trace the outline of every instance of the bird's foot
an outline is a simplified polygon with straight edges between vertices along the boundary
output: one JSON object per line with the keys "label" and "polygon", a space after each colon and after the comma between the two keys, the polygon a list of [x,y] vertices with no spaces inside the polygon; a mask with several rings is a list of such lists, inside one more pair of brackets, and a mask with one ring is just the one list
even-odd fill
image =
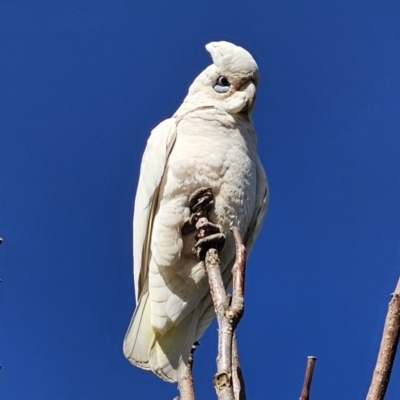
{"label": "bird's foot", "polygon": [[196,213],[201,210],[208,212],[211,210],[214,205],[214,198],[213,193],[211,188],[202,187],[196,190],[189,198],[189,206],[192,213]]}
{"label": "bird's foot", "polygon": [[195,240],[199,240],[207,236],[209,236],[216,233],[221,233],[221,228],[217,225],[210,222],[208,220],[206,217],[201,217],[197,222],[195,226],[197,232],[195,236]]}
{"label": "bird's foot", "polygon": [[203,238],[198,240],[193,249],[194,254],[201,260],[204,260],[206,255],[207,251],[212,248],[216,249],[219,253],[224,247],[226,239],[224,234],[220,233],[216,233]]}
{"label": "bird's foot", "polygon": [[196,229],[196,225],[200,218],[208,216],[208,212],[213,208],[214,204],[214,198],[213,193],[211,188],[202,187],[196,190],[189,198],[189,206],[191,214],[189,218],[184,224],[181,230],[182,234],[188,234]]}
{"label": "bird's foot", "polygon": [[204,216],[203,218],[200,218],[196,224],[196,228],[197,232],[195,238],[197,241],[193,249],[194,254],[195,254],[203,261],[207,252],[210,248],[215,248],[219,252],[223,249],[226,239],[219,226],[209,222]]}

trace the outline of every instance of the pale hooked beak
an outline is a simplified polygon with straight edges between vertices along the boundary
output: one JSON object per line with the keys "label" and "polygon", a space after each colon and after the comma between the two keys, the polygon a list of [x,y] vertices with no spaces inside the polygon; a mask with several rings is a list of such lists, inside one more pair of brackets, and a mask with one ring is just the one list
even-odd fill
{"label": "pale hooked beak", "polygon": [[255,83],[251,80],[249,80],[241,86],[238,90],[239,91],[245,92],[247,96],[247,103],[243,110],[240,112],[244,112],[251,113],[254,106],[255,101],[256,97],[256,87]]}

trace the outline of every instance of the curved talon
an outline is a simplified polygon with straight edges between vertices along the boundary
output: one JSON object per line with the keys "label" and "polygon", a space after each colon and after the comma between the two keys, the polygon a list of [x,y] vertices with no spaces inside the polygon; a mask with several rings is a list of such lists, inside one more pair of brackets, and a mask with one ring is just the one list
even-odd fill
{"label": "curved talon", "polygon": [[198,240],[193,249],[194,254],[196,254],[203,261],[207,252],[211,248],[215,248],[219,253],[224,247],[226,239],[224,234],[220,233],[216,233],[211,235],[204,237]]}
{"label": "curved talon", "polygon": [[186,235],[196,230],[197,229],[198,221],[203,218],[204,218],[203,212],[200,211],[196,213],[191,215],[188,220],[187,219],[181,229],[181,234]]}
{"label": "curved talon", "polygon": [[[211,188],[204,187],[196,190],[189,198],[189,206],[191,214],[188,220],[184,224],[181,229],[181,234],[186,235],[192,232],[197,229],[196,225],[201,218],[207,216],[209,211],[214,207],[214,198],[213,193]],[[213,230],[211,228],[210,232],[218,232],[221,230]]]}
{"label": "curved talon", "polygon": [[217,233],[221,233],[221,230],[219,226],[215,224],[211,223],[206,219],[201,218],[196,225],[197,232],[195,235],[195,240],[199,240],[203,238],[211,235]]}
{"label": "curved talon", "polygon": [[192,250],[194,254],[202,260],[204,259],[208,250],[214,247],[219,253],[224,247],[226,239],[219,226],[208,221],[208,214],[214,206],[214,196],[211,188],[204,187],[196,190],[189,198],[189,206],[191,214],[188,220],[184,224],[181,229],[182,234],[188,234],[196,230],[197,231],[194,237],[197,242]]}
{"label": "curved talon", "polygon": [[195,213],[190,216],[189,220],[191,224],[195,227],[197,223],[198,219],[202,217],[203,213],[202,211],[199,211]]}
{"label": "curved talon", "polygon": [[213,193],[211,188],[199,188],[190,196],[189,201],[189,206],[192,213],[197,213],[198,210],[210,211],[214,205],[214,198]]}

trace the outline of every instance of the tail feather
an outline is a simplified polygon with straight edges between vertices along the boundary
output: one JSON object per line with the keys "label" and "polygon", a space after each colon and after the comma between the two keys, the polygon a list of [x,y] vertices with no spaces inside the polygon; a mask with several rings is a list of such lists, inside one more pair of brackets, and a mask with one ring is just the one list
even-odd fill
{"label": "tail feather", "polygon": [[[151,324],[151,309],[147,281],[144,286],[131,322],[124,340],[123,350],[125,355],[131,363],[143,369],[150,370],[167,382],[177,382],[183,377],[190,354],[193,343],[203,334],[214,318],[214,308],[211,297],[208,293],[199,305],[177,325],[172,327],[166,332],[162,334],[154,330]],[[227,269],[223,272],[223,280],[226,288],[231,285],[231,269],[233,264],[233,260]]]}
{"label": "tail feather", "polygon": [[197,311],[195,310],[190,314],[176,326],[173,327],[162,335],[157,334],[155,343],[150,352],[151,368],[156,374],[166,381],[175,382],[179,381],[184,375],[186,366],[189,358],[192,346],[195,340],[195,336],[198,318]]}
{"label": "tail feather", "polygon": [[139,301],[124,340],[123,345],[123,351],[126,358],[131,362],[139,367],[148,370],[152,368],[149,362],[149,349],[154,346],[155,338],[155,333],[151,326],[150,302],[148,298],[148,290],[141,297]]}
{"label": "tail feather", "polygon": [[176,326],[174,326],[162,335],[155,331],[151,325],[151,315],[150,304],[147,287],[142,293],[124,340],[123,349],[125,355],[131,363],[143,369],[151,370],[164,380],[171,382],[177,382],[183,377],[190,354],[192,345],[195,340],[196,330],[200,312],[196,309]]}

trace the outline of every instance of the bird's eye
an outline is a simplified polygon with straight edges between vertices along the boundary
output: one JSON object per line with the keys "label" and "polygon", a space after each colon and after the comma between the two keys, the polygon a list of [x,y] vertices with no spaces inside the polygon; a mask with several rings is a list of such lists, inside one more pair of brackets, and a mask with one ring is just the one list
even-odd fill
{"label": "bird's eye", "polygon": [[217,81],[214,87],[214,90],[220,93],[225,93],[229,91],[230,85],[229,81],[228,80],[225,76],[220,76],[217,80]]}
{"label": "bird's eye", "polygon": [[220,86],[228,86],[229,88],[230,84],[227,78],[223,76],[221,76],[217,79],[217,83],[216,84]]}

